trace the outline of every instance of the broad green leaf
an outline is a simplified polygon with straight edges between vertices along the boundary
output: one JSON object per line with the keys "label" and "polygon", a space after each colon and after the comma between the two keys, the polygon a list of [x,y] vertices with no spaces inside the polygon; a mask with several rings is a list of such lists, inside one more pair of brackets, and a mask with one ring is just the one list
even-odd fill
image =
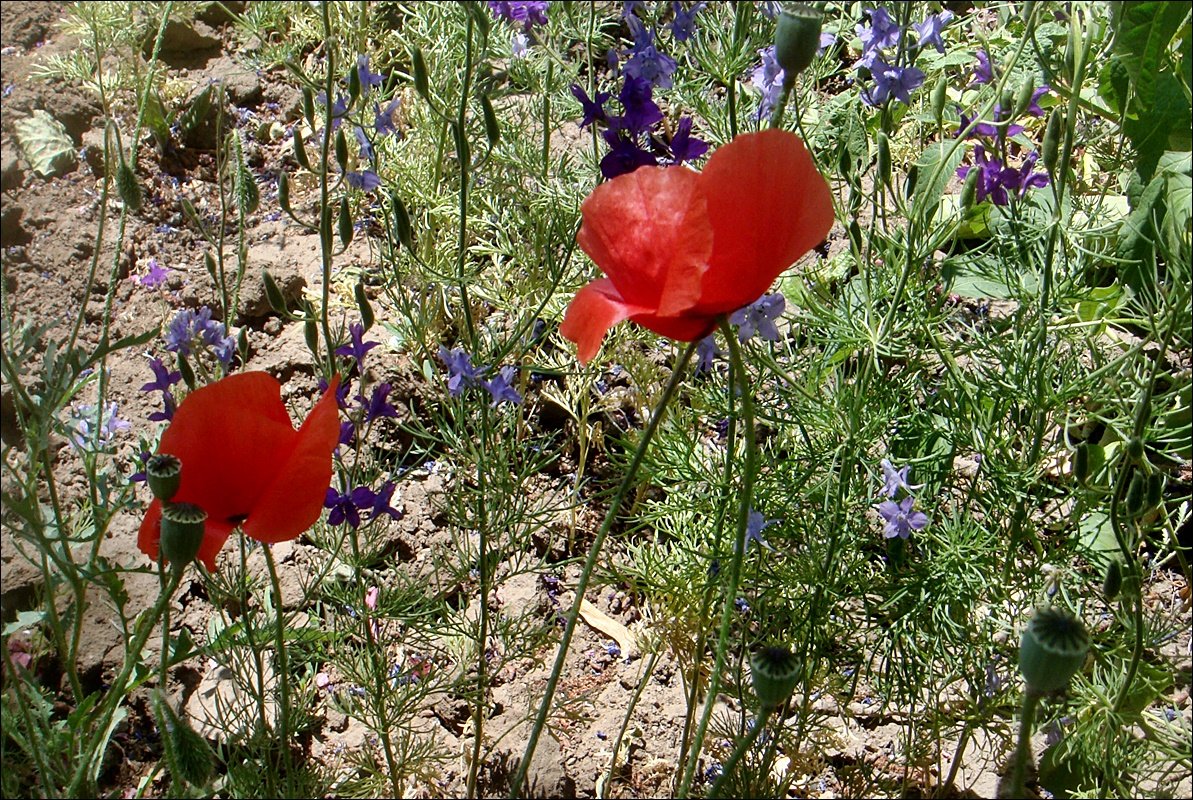
{"label": "broad green leaf", "polygon": [[956,140],[950,140],[934,143],[924,150],[917,162],[918,177],[913,196],[912,217],[922,217],[934,214],[947,187],[964,157],[964,148]]}

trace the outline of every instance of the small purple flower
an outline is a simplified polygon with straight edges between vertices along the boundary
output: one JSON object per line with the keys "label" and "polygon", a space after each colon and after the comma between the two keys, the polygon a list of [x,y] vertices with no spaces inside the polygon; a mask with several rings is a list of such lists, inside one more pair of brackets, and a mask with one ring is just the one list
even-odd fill
{"label": "small purple flower", "polygon": [[156,259],[150,258],[147,265],[148,269],[147,273],[143,276],[135,277],[134,281],[143,287],[152,289],[161,286],[167,282],[170,272],[169,270],[159,265]]}
{"label": "small purple flower", "polygon": [[350,171],[345,174],[345,178],[350,187],[367,192],[372,191],[379,187],[382,183],[380,178],[373,170],[364,170],[362,171]]}
{"label": "small purple flower", "polygon": [[597,91],[595,100],[589,97],[585,91],[576,83],[570,86],[572,95],[581,103],[583,111],[583,118],[579,126],[583,128],[598,121],[606,122],[606,113],[603,105],[612,97],[608,92]]}
{"label": "small purple flower", "polygon": [[725,354],[717,347],[715,339],[715,334],[711,334],[701,340],[697,345],[696,357],[697,359],[694,369],[694,374],[699,375],[711,371],[713,367],[714,359]]}
{"label": "small purple flower", "polygon": [[482,385],[481,377],[487,368],[473,366],[470,355],[461,348],[457,348],[449,351],[446,347],[441,345],[438,352],[439,357],[447,367],[449,375],[448,384],[449,393],[453,396],[459,396],[465,389]]}
{"label": "small purple flower", "polygon": [[392,499],[395,489],[394,481],[386,481],[382,486],[380,491],[375,493],[368,486],[361,486],[354,489],[351,494],[351,502],[355,511],[368,512],[370,522],[383,514],[394,520],[402,519],[402,512],[392,507]]}
{"label": "small purple flower", "polygon": [[611,129],[628,133],[632,137],[646,132],[663,119],[662,111],[653,100],[653,86],[648,80],[628,75],[617,98],[624,109],[621,116],[608,118],[607,122]]}
{"label": "small purple flower", "polygon": [[357,56],[357,62],[356,71],[363,91],[367,93],[374,87],[381,87],[384,83],[384,76],[370,71],[369,66],[369,56],[363,54]]}
{"label": "small purple flower", "polygon": [[349,325],[350,343],[342,345],[335,350],[336,355],[351,357],[359,369],[362,365],[367,353],[380,344],[372,341],[367,342],[363,341],[364,329],[363,323],[356,322]]}
{"label": "small purple flower", "polygon": [[[344,379],[338,386],[335,394],[338,408],[342,411],[348,412],[348,407],[347,400],[351,385],[351,379]],[[319,378],[317,382],[318,390],[320,394],[326,391],[329,385],[327,381],[323,378]]]}
{"label": "small purple flower", "polygon": [[869,26],[856,25],[855,30],[862,43],[864,52],[873,52],[897,45],[903,32],[901,28],[884,8],[879,7],[868,10]]}
{"label": "small purple flower", "polygon": [[1031,99],[1026,111],[1030,116],[1037,117],[1042,117],[1044,114],[1044,110],[1039,104],[1039,99],[1044,95],[1051,91],[1051,87],[1046,84],[1034,89]]}
{"label": "small purple flower", "polygon": [[167,349],[184,357],[189,356],[197,344],[201,344],[209,348],[224,367],[228,367],[235,352],[235,338],[227,334],[224,324],[213,320],[210,308],[204,306],[196,310],[184,309],[177,314],[168,325],[164,337]]}
{"label": "small purple flower", "polygon": [[355,439],[356,433],[355,424],[350,421],[342,421],[340,424],[340,431],[337,443],[339,445],[352,445]]}
{"label": "small purple flower", "polygon": [[624,174],[629,174],[641,166],[654,165],[658,162],[654,155],[648,151],[644,150],[634,141],[619,135],[615,130],[602,130],[602,137],[610,146],[610,152],[603,157],[600,163],[600,169],[605,179],[611,179]]}
{"label": "small purple flower", "polygon": [[773,547],[763,539],[761,534],[764,529],[774,523],[776,520],[769,520],[760,512],[751,510],[748,515],[747,521],[746,538],[746,547],[749,548],[750,544],[755,544],[767,550],[773,550]]}
{"label": "small purple flower", "polygon": [[671,2],[674,17],[670,24],[670,29],[674,39],[681,42],[686,41],[694,35],[695,27],[695,16],[707,6],[705,2],[695,2],[685,10],[681,2]]}
{"label": "small purple flower", "polygon": [[497,376],[484,384],[484,388],[488,390],[493,399],[491,405],[495,407],[502,402],[509,402],[516,405],[522,402],[522,395],[512,387],[511,382],[517,374],[517,368],[513,366],[506,366],[501,368]]}
{"label": "small purple flower", "polygon": [[374,129],[378,136],[383,135],[393,134],[397,132],[393,119],[393,115],[400,104],[400,97],[396,96],[382,109],[378,104],[374,103]]}
{"label": "small purple flower", "polygon": [[[337,95],[337,98],[331,109],[331,124],[332,130],[336,130],[347,116],[349,104],[349,98],[343,95]],[[327,105],[327,97],[326,92],[320,92],[316,98],[319,103]]]}
{"label": "small purple flower", "polygon": [[915,490],[923,488],[923,484],[913,485],[908,482],[911,465],[906,465],[896,471],[890,460],[883,458],[880,463],[884,478],[883,493],[889,498],[894,499],[901,488],[908,496]]}
{"label": "small purple flower", "polygon": [[355,126],[354,131],[354,135],[358,142],[360,153],[367,161],[372,162],[375,160],[375,152],[373,147],[364,130],[359,126]]}
{"label": "small purple flower", "polygon": [[118,417],[118,405],[114,402],[107,402],[99,416],[97,428],[97,407],[93,404],[77,404],[71,408],[68,426],[68,434],[71,442],[78,450],[86,450],[103,448],[110,444],[117,432],[131,429],[130,423]]}
{"label": "small purple flower", "polygon": [[504,19],[512,24],[521,25],[524,32],[529,33],[535,25],[544,25],[548,24],[547,11],[550,3],[543,0],[489,0],[488,5],[495,18]]}
{"label": "small purple flower", "polygon": [[177,371],[171,372],[159,358],[150,358],[150,367],[156,379],[141,386],[140,391],[146,392],[155,391],[166,393],[171,391],[170,387],[181,381],[181,372]]}
{"label": "small purple flower", "polygon": [[675,135],[671,138],[670,147],[674,164],[681,164],[686,161],[693,161],[703,156],[708,149],[708,144],[702,140],[691,136],[691,132],[693,121],[691,117],[684,117],[679,122]]}
{"label": "small purple flower", "polygon": [[941,37],[944,27],[955,17],[951,11],[945,10],[938,14],[932,15],[922,22],[913,24],[918,38],[917,47],[922,48],[932,45],[941,55],[947,51]]}
{"label": "small purple flower", "polygon": [[524,58],[527,54],[530,43],[530,38],[526,33],[520,32],[515,32],[511,37],[511,55],[516,58]]}
{"label": "small purple flower", "polygon": [[988,157],[984,147],[979,144],[974,147],[975,166],[964,166],[957,169],[957,176],[964,180],[971,169],[979,169],[979,175],[976,188],[976,202],[984,202],[988,197],[995,205],[1004,206],[1009,205],[1011,195],[1022,198],[1030,188],[1047,186],[1048,174],[1041,172],[1032,172],[1039,157],[1038,153],[1033,151],[1027,157],[1019,169],[1007,166],[995,158]]}
{"label": "small purple flower", "polygon": [[729,318],[730,323],[738,326],[738,336],[740,341],[745,342],[757,333],[763,340],[774,342],[779,341],[779,333],[774,323],[781,315],[785,309],[785,297],[780,293],[765,295],[755,302],[736,311]]}
{"label": "small purple flower", "polygon": [[750,610],[750,606],[745,598],[739,597],[735,600],[734,605],[735,609],[741,614],[747,614]]}
{"label": "small purple flower", "polygon": [[863,91],[862,96],[864,101],[871,106],[879,106],[885,103],[892,97],[906,104],[911,104],[910,92],[918,88],[925,82],[925,73],[915,67],[897,67],[888,65],[880,58],[874,61],[871,70],[875,85],[871,90]]}
{"label": "small purple flower", "polygon": [[366,424],[378,418],[399,418],[398,410],[387,399],[392,388],[389,383],[383,382],[375,386],[367,404],[363,403],[363,397],[361,399],[365,409],[364,421]]}
{"label": "small purple flower", "polygon": [[360,527],[360,516],[356,505],[353,500],[353,496],[359,489],[352,492],[342,494],[330,487],[326,491],[324,507],[330,509],[328,524],[332,526],[339,526],[346,522],[355,529]]}
{"label": "small purple flower", "polygon": [[976,55],[978,63],[974,68],[973,73],[974,77],[968,88],[980,85],[989,84],[995,79],[995,72],[988,53],[986,50],[979,50]]}
{"label": "small purple flower", "polygon": [[781,93],[785,75],[784,71],[777,61],[774,45],[758,51],[761,58],[761,65],[754,70],[751,76],[751,85],[760,92],[762,96],[756,118],[761,119],[771,114]]}
{"label": "small purple flower", "polygon": [[825,31],[820,34],[816,56],[823,55],[826,51],[834,46],[838,39],[837,35],[831,32]]}
{"label": "small purple flower", "polygon": [[877,507],[880,515],[885,519],[884,536],[889,539],[898,537],[906,540],[913,530],[919,530],[929,525],[929,518],[922,511],[913,511],[914,497],[908,496],[898,503],[891,500],[884,501]]}
{"label": "small purple flower", "polygon": [[1015,124],[1003,125],[1001,105],[996,104],[994,108],[994,115],[996,122],[978,122],[970,128],[973,120],[961,112],[957,136],[961,135],[969,127],[968,137],[979,136],[994,139],[1001,137],[1009,138],[1017,135],[1025,130],[1023,126]]}

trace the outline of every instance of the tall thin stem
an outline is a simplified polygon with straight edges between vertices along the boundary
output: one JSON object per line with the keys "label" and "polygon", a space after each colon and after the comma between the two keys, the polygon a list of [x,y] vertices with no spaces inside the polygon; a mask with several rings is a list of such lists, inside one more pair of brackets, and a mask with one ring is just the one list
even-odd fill
{"label": "tall thin stem", "polygon": [[547,720],[571,641],[576,628],[584,595],[604,543],[634,482],[648,446],[671,400],[680,384],[687,365],[696,349],[696,343],[692,342],[685,347],[653,414],[642,434],[628,468],[612,500],[604,520],[592,543],[575,590],[575,596],[557,652],[556,658],[541,701],[525,751],[510,785],[510,797],[518,797],[525,785],[528,768]]}

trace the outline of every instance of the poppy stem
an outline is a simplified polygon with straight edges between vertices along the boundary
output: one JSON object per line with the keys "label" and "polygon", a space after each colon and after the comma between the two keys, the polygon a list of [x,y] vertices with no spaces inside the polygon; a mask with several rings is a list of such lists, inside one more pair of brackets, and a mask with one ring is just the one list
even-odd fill
{"label": "poppy stem", "polygon": [[280,694],[278,701],[278,724],[281,753],[284,760],[289,754],[289,681],[287,652],[285,642],[285,625],[282,593],[271,545],[263,542],[262,548],[270,578],[274,609],[275,633],[275,645],[277,653],[277,663],[275,675]]}
{"label": "poppy stem", "polygon": [[728,346],[732,372],[736,378],[741,407],[745,457],[739,499],[736,542],[723,603],[714,664],[706,696],[705,706],[690,749],[685,773],[677,793],[677,797],[686,797],[690,790],[722,677],[745,553],[749,515],[751,509],[758,457],[754,407],[748,375],[745,370],[737,335],[727,320],[723,318],[719,326]]}
{"label": "poppy stem", "polygon": [[766,725],[775,707],[771,706],[763,706],[751,729],[745,738],[741,740],[729,758],[722,766],[722,772],[706,795],[710,798],[720,797],[725,783],[744,756],[751,748]]}
{"label": "poppy stem", "polygon": [[593,573],[604,542],[620,512],[625,499],[629,493],[653,436],[670,402],[681,382],[687,365],[696,349],[697,342],[691,342],[683,350],[666,387],[649,421],[640,438],[628,468],[611,502],[604,520],[591,545],[575,590],[574,599],[547,684],[523,755],[510,785],[510,797],[515,798],[523,795],[528,769],[548,717],[570,643],[577,625],[585,591]]}

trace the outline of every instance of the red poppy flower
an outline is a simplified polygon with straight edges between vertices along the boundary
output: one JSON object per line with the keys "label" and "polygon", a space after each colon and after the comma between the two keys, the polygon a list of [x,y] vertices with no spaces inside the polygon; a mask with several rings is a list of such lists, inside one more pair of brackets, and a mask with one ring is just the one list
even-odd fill
{"label": "red poppy flower", "polygon": [[[240,524],[245,535],[262,542],[273,543],[296,538],[319,518],[332,473],[332,456],[340,434],[335,393],[339,378],[334,379],[299,430],[295,431],[282,401],[279,382],[265,372],[250,372],[233,375],[191,392],[180,405],[161,439],[158,452],[172,454],[182,462],[181,481],[173,501],[197,504],[208,514],[199,559],[214,572],[216,555],[236,526]],[[160,538],[161,503],[154,499],[140,527],[138,547],[156,561]]]}
{"label": "red poppy flower", "polygon": [[829,188],[800,140],[792,133],[773,129],[739,136],[716,151],[700,174],[682,166],[640,168],[597,187],[582,204],[583,223],[576,240],[605,275],[582,288],[570,303],[560,330],[565,337],[577,343],[581,364],[593,359],[608,328],[627,319],[672,339],[690,342],[710,334],[721,317],[758,299],[780,273],[826,237],[834,218]]}

